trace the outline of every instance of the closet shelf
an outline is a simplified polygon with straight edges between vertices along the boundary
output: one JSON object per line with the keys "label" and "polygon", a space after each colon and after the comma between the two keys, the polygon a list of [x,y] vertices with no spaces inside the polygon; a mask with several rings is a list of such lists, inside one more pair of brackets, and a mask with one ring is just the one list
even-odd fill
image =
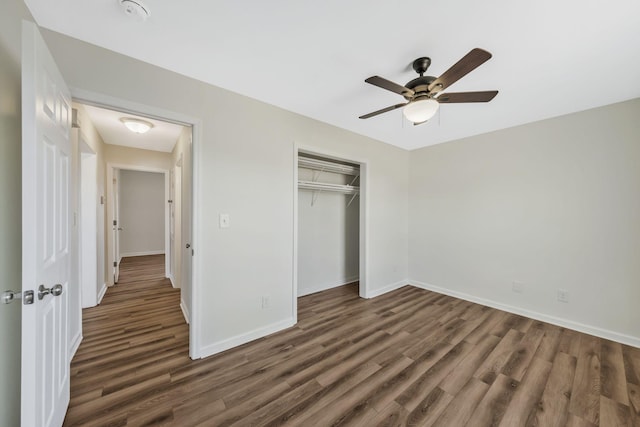
{"label": "closet shelf", "polygon": [[333,184],[320,182],[306,181],[298,181],[298,188],[302,190],[320,191],[335,192],[345,194],[350,194],[355,195],[359,194],[360,188],[355,186],[347,185]]}
{"label": "closet shelf", "polygon": [[302,168],[321,171],[341,174],[353,176],[359,176],[360,172],[358,167],[311,158],[299,156],[298,161],[298,166]]}

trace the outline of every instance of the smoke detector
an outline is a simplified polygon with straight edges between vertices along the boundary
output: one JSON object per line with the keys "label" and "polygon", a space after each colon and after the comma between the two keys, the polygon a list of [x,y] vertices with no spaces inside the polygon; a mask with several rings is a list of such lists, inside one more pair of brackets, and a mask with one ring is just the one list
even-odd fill
{"label": "smoke detector", "polygon": [[120,4],[124,11],[127,15],[131,16],[140,21],[145,21],[150,15],[150,9],[140,0],[119,0]]}

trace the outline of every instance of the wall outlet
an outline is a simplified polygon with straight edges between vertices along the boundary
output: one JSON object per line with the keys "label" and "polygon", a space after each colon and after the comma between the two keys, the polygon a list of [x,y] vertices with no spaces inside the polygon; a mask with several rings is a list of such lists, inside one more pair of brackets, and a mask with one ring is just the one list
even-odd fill
{"label": "wall outlet", "polygon": [[229,214],[225,214],[221,213],[220,215],[219,213],[219,228],[229,228],[230,224],[230,218]]}
{"label": "wall outlet", "polygon": [[266,309],[269,308],[270,302],[270,297],[267,295],[263,296],[262,297],[262,309]]}
{"label": "wall outlet", "polygon": [[568,303],[569,301],[569,291],[564,289],[558,289],[557,294],[557,299],[559,302]]}
{"label": "wall outlet", "polygon": [[513,281],[512,284],[512,291],[516,293],[523,293],[524,291],[524,283],[517,281]]}

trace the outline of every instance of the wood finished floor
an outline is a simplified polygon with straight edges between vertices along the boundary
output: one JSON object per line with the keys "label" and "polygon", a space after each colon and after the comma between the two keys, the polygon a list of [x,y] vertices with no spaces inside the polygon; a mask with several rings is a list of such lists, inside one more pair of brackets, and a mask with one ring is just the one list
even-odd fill
{"label": "wood finished floor", "polygon": [[179,307],[179,293],[163,278],[164,262],[162,255],[123,259],[120,284],[109,289],[100,307],[83,310],[84,339],[72,363],[71,402],[64,425],[103,426],[143,425],[206,426],[275,426],[279,425],[312,426],[348,425],[371,426],[640,426],[640,349],[624,345],[409,286],[371,300],[359,299],[356,286],[347,286],[300,298],[298,325],[284,331],[203,360],[191,361],[188,357],[188,330]]}

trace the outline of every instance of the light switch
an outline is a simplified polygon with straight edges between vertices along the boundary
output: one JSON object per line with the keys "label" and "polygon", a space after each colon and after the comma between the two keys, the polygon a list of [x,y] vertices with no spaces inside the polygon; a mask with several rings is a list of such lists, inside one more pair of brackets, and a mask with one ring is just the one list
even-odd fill
{"label": "light switch", "polygon": [[230,223],[230,219],[229,214],[221,214],[223,213],[219,214],[219,228],[229,228]]}

